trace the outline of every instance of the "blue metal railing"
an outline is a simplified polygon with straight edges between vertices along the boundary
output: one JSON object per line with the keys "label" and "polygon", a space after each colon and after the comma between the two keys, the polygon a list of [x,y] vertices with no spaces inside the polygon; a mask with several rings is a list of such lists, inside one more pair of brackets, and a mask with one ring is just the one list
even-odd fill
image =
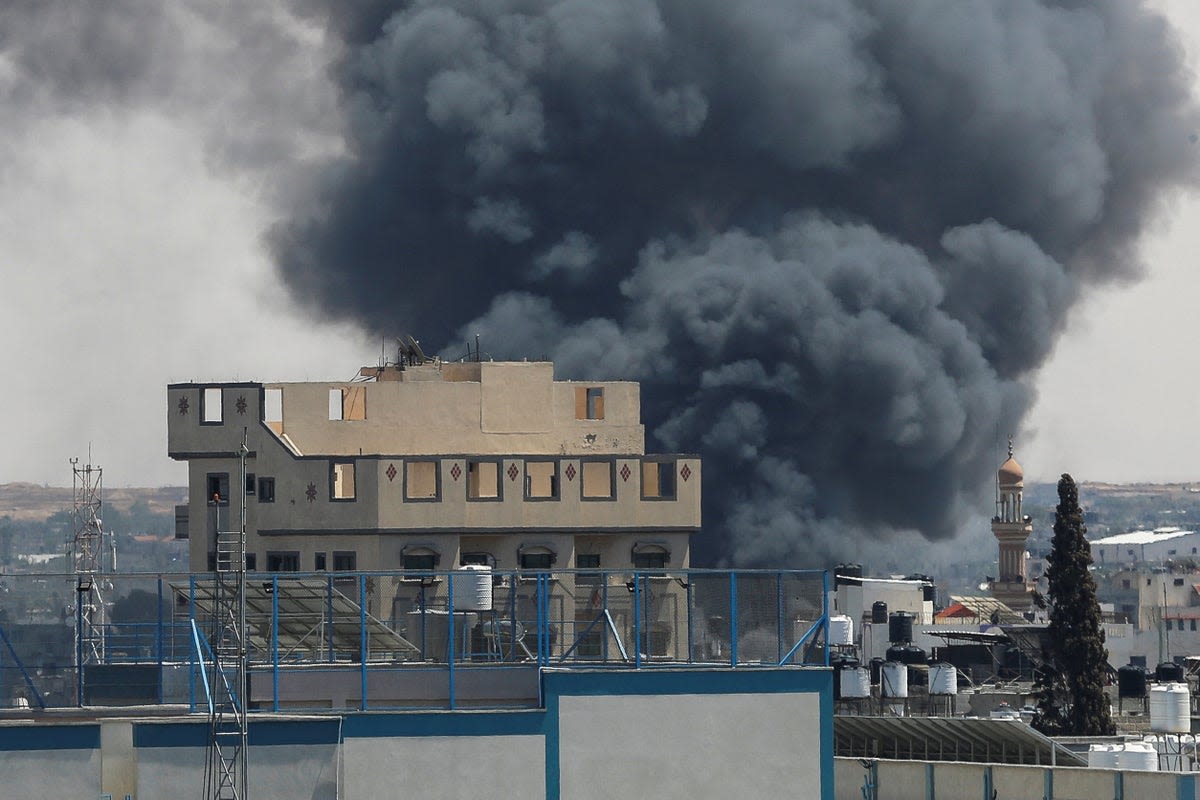
{"label": "blue metal railing", "polygon": [[[819,571],[698,570],[588,571],[497,571],[481,576],[449,571],[416,573],[253,573],[246,639],[252,689],[247,701],[252,709],[521,707],[538,704],[538,671],[545,668],[650,669],[681,664],[720,667],[828,665],[827,575]],[[14,636],[11,658],[0,658],[0,703],[6,704],[28,680],[54,686],[44,694],[48,705],[74,705],[73,683],[92,681],[87,697],[103,705],[106,694],[96,680],[119,684],[126,664],[158,675],[140,701],[203,705],[208,664],[202,635],[212,611],[207,596],[210,575],[111,575],[113,601],[104,631],[103,663],[76,668],[74,633],[69,622],[43,624],[60,643],[35,647]],[[29,669],[24,679],[14,671],[21,660]],[[157,607],[140,609],[129,597]],[[23,577],[9,575],[9,586]]]}

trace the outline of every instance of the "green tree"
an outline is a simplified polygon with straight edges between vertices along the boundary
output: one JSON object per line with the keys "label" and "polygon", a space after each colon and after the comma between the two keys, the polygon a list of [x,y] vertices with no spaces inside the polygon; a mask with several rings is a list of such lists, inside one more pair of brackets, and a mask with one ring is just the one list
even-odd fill
{"label": "green tree", "polygon": [[1115,731],[1105,690],[1107,674],[1107,653],[1094,580],[1089,570],[1092,561],[1076,485],[1070,475],[1063,474],[1058,484],[1059,503],[1056,509],[1052,545],[1047,572],[1051,610],[1044,650],[1045,661],[1036,678],[1035,689],[1038,705],[1034,726],[1046,734],[1110,735]]}

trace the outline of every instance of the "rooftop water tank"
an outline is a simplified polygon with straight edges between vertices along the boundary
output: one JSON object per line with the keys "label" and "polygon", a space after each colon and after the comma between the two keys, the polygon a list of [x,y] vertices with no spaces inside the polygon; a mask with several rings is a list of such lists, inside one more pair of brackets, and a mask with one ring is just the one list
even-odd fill
{"label": "rooftop water tank", "polygon": [[1150,726],[1151,731],[1163,733],[1190,733],[1190,693],[1186,684],[1176,683],[1154,685],[1149,692]]}
{"label": "rooftop water tank", "polygon": [[876,601],[872,604],[871,613],[871,622],[874,624],[884,624],[888,623],[888,607],[886,602],[882,601]]}
{"label": "rooftop water tank", "polygon": [[1153,744],[1142,742],[1132,742],[1126,744],[1116,752],[1117,758],[1117,768],[1124,770],[1157,771],[1159,762],[1158,753]]}
{"label": "rooftop water tank", "polygon": [[896,662],[885,662],[882,667],[881,674],[881,696],[888,698],[902,699],[908,697],[908,672],[907,665]]}
{"label": "rooftop water tank", "polygon": [[939,663],[929,666],[929,695],[956,695],[958,691],[957,676],[957,670],[952,664]]}
{"label": "rooftop water tank", "polygon": [[907,664],[924,664],[928,661],[925,651],[918,647],[911,645],[900,645],[888,648],[886,652],[886,660]]}
{"label": "rooftop water tank", "polygon": [[1116,769],[1118,766],[1118,755],[1119,745],[1101,744],[1093,744],[1089,746],[1087,761],[1088,768],[1105,769]]}
{"label": "rooftop water tank", "polygon": [[1118,668],[1118,697],[1123,698],[1142,698],[1146,696],[1147,682],[1144,668],[1133,665],[1126,665]]}
{"label": "rooftop water tank", "polygon": [[862,564],[837,564],[834,569],[834,577],[835,587],[842,585],[855,585],[859,584],[862,577]]}
{"label": "rooftop water tank", "polygon": [[1157,665],[1155,669],[1155,680],[1159,683],[1184,682],[1184,671],[1183,666],[1172,662],[1164,662]]}
{"label": "rooftop water tank", "polygon": [[869,697],[871,688],[870,671],[867,667],[844,668],[840,673],[840,693],[842,699],[860,699]]}
{"label": "rooftop water tank", "polygon": [[492,568],[487,565],[464,565],[452,574],[453,603],[456,611],[489,611],[493,609],[492,576]]}
{"label": "rooftop water tank", "polygon": [[853,623],[851,617],[844,615],[836,615],[829,618],[829,640],[831,645],[853,645]]}
{"label": "rooftop water tank", "polygon": [[906,644],[911,642],[913,637],[913,615],[905,611],[899,611],[890,613],[888,620],[889,630],[889,642],[896,644]]}

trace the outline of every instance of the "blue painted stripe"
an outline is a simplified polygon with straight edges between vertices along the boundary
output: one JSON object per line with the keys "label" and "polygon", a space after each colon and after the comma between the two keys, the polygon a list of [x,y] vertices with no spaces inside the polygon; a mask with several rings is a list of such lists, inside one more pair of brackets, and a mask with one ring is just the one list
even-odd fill
{"label": "blue painted stripe", "polygon": [[547,694],[545,699],[547,727],[545,738],[545,800],[560,800],[561,790],[560,711],[558,694]]}
{"label": "blue painted stripe", "polygon": [[835,800],[834,783],[834,769],[833,700],[833,674],[831,669],[822,669],[818,670],[805,670],[808,674],[824,679],[816,690],[820,692],[820,719],[818,723],[820,727],[821,751],[820,755],[821,789],[821,800]]}
{"label": "blue painted stripe", "polygon": [[100,748],[100,726],[96,724],[64,725],[35,724],[0,727],[0,751],[59,750],[87,750]]}
{"label": "blue painted stripe", "polygon": [[357,738],[455,736],[540,735],[545,733],[547,712],[539,710],[503,711],[469,711],[437,712],[360,713],[346,715],[343,724],[344,739]]}
{"label": "blue painted stripe", "polygon": [[[250,746],[339,744],[340,719],[334,717],[327,720],[250,720],[248,737]],[[134,724],[133,739],[135,748],[206,747],[208,743],[209,731],[208,721],[176,722],[162,723],[146,722]]]}
{"label": "blue painted stripe", "polygon": [[632,671],[548,670],[543,675],[546,693],[567,696],[720,694],[820,692],[832,692],[832,669],[821,667],[785,668],[774,667],[762,669],[740,667],[734,670],[730,668],[690,670],[663,669]]}
{"label": "blue painted stripe", "polygon": [[1177,782],[1177,800],[1196,800],[1196,776],[1193,774],[1178,775]]}

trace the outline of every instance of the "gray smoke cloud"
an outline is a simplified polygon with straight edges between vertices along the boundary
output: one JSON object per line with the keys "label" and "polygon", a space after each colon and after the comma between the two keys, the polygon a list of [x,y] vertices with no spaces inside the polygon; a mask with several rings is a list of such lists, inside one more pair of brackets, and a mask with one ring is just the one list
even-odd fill
{"label": "gray smoke cloud", "polygon": [[350,134],[350,156],[325,171],[318,215],[292,218],[273,232],[279,269],[300,295],[326,315],[351,317],[382,333],[405,327],[457,354],[477,332],[494,357],[550,356],[563,377],[640,379],[652,444],[705,456],[705,532],[696,542],[698,562],[764,565],[850,557],[865,543],[912,530],[934,539],[954,536],[963,520],[987,511],[1001,435],[1017,430],[1031,402],[1030,374],[1049,354],[1067,312],[1088,284],[1138,275],[1133,246],[1165,191],[1196,184],[1193,105],[1181,47],[1164,20],[1137,3],[836,1],[580,0],[427,0],[407,3],[311,4],[345,43],[337,74]]}

